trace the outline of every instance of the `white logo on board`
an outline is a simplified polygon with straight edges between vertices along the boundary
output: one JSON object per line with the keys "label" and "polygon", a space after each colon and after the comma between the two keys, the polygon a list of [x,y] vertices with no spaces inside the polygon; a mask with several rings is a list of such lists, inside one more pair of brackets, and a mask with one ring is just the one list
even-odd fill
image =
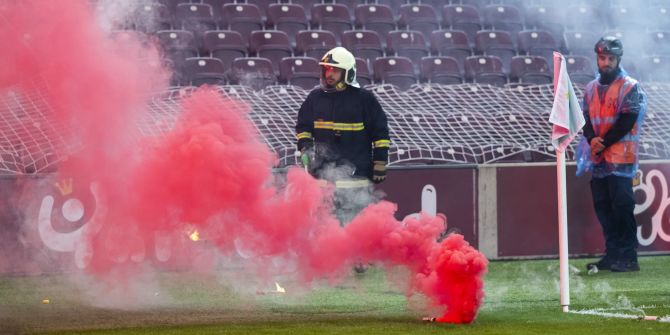
{"label": "white logo on board", "polygon": [[[663,215],[670,204],[670,200],[668,192],[668,185],[664,174],[658,170],[652,169],[645,176],[643,171],[639,170],[639,185],[633,187],[633,191],[642,191],[645,196],[644,203],[635,205],[634,214],[639,214],[644,212],[650,208],[657,196],[660,197],[660,203],[652,217],[651,222],[651,231],[647,237],[643,236],[642,227],[637,227],[637,237],[641,246],[650,246],[659,236],[663,241],[670,242],[670,234],[666,233],[663,227]],[[662,192],[658,196],[652,181],[656,178]]]}

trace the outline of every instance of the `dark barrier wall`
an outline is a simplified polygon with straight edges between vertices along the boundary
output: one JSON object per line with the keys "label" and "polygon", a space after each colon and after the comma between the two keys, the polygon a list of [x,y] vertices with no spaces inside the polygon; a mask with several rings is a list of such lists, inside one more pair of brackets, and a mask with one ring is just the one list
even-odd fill
{"label": "dark barrier wall", "polygon": [[[389,171],[388,180],[377,188],[386,194],[385,199],[398,204],[397,218],[401,219],[423,209],[446,215],[449,231],[462,233],[468,241],[491,258],[542,257],[556,257],[558,253],[558,231],[556,197],[556,168],[552,165],[488,165],[479,167],[473,166],[425,168],[394,168]],[[6,177],[0,178],[0,273],[39,273],[74,268],[72,251],[56,251],[45,242],[44,238],[62,239],[83,226],[95,212],[96,202],[87,184],[54,180],[53,174],[26,178]],[[639,226],[638,238],[642,252],[670,252],[670,198],[666,176],[670,176],[670,163],[646,163],[641,164],[641,175],[634,188],[637,202],[636,215]],[[567,175],[569,250],[571,255],[591,255],[603,252],[602,233],[592,208],[589,185],[590,176],[574,177],[574,166],[568,166]],[[54,230],[46,237],[38,232],[38,214],[44,210],[46,196],[53,200],[48,222]],[[70,199],[77,198],[85,208],[83,214],[75,220],[65,220],[62,210]]]}
{"label": "dark barrier wall", "polygon": [[[534,168],[510,167],[497,167],[497,203],[498,257],[558,255],[558,236],[556,166],[539,166]],[[638,228],[639,251],[666,252],[670,251],[670,238],[668,180],[666,176],[670,177],[670,163],[642,163],[640,178],[633,181],[637,205],[635,210]],[[600,226],[593,210],[589,183],[591,176],[575,177],[575,166],[567,166],[568,229],[570,254],[596,254],[604,252],[604,243]]]}

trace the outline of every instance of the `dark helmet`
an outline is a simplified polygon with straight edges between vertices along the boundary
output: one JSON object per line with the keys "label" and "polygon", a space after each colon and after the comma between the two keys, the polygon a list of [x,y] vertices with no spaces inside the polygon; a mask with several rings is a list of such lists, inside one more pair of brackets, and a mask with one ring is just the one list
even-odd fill
{"label": "dark helmet", "polygon": [[623,55],[623,46],[621,41],[617,38],[613,36],[605,36],[600,39],[595,45],[594,50],[597,54],[611,54],[620,57]]}

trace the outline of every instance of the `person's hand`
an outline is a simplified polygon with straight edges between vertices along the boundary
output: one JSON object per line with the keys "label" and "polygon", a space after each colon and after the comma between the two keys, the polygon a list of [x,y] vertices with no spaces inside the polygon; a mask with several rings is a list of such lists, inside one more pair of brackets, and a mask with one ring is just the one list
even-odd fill
{"label": "person's hand", "polygon": [[373,174],[373,182],[378,184],[384,181],[386,177],[386,162],[382,161],[374,161]]}
{"label": "person's hand", "polygon": [[600,137],[596,137],[591,140],[590,144],[591,152],[594,156],[599,154],[605,149],[605,145],[603,143],[603,139]]}

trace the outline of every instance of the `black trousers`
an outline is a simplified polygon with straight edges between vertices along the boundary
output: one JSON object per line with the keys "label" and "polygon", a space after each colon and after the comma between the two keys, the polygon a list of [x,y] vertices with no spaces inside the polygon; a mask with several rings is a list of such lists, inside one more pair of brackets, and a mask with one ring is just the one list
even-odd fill
{"label": "black trousers", "polygon": [[606,258],[613,262],[620,261],[637,261],[637,249],[638,245],[637,234],[637,227],[634,215],[635,202],[631,178],[615,176],[609,176],[602,178],[592,178],[591,183],[591,188],[593,201],[596,214],[602,227],[606,245]]}

